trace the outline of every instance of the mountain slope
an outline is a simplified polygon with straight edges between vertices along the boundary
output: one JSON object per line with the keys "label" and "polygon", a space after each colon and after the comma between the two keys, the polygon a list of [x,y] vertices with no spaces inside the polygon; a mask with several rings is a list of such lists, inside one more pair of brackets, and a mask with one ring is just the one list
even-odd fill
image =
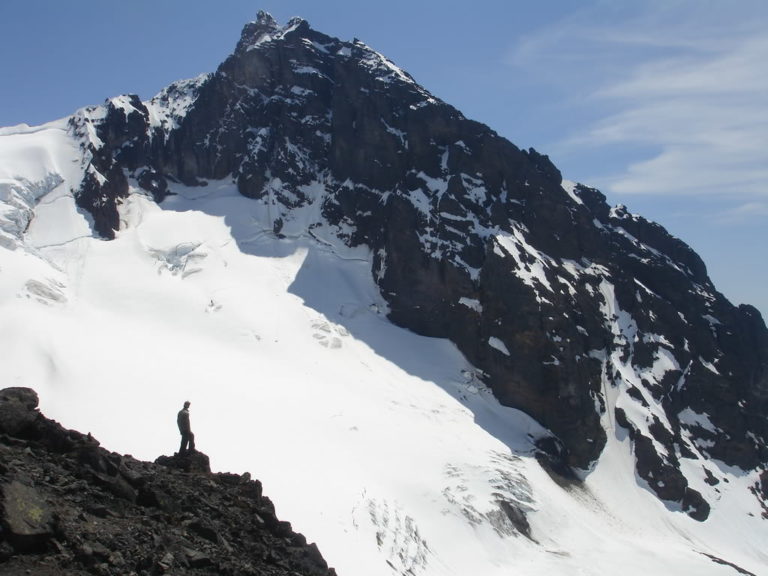
{"label": "mountain slope", "polygon": [[[213,74],[173,85],[147,103],[126,95],[43,128],[6,130],[0,142],[3,190],[3,321],[11,329],[2,342],[12,361],[2,368],[4,381],[44,388],[55,416],[132,452],[155,445],[180,394],[202,399],[204,435],[225,467],[251,470],[280,488],[268,488],[341,571],[499,574],[509,565],[566,573],[595,564],[605,569],[697,567],[697,573],[732,573],[703,554],[710,554],[755,570],[765,561],[759,543],[765,534],[766,329],[755,309],[731,306],[713,287],[698,256],[655,224],[614,208],[596,190],[564,182],[545,156],[521,150],[432,96],[386,59],[360,42],[346,43],[320,34],[298,19],[281,28],[266,14],[247,26],[234,54]],[[107,408],[147,411],[147,430],[125,425],[132,419]],[[34,152],[43,160],[24,165]]]}
{"label": "mountain slope", "polygon": [[680,502],[697,517],[706,518],[706,505],[680,472],[679,455],[695,458],[700,453],[749,470],[766,461],[768,390],[768,334],[755,308],[734,308],[714,288],[698,255],[658,226],[619,208],[609,209],[599,191],[565,183],[549,160],[533,151],[525,152],[436,99],[385,58],[359,42],[345,43],[316,32],[298,18],[281,29],[266,13],[246,27],[236,49],[215,74],[174,86],[145,106],[134,97],[119,98],[71,123],[93,152],[86,178],[76,199],[94,216],[96,229],[109,238],[118,226],[117,203],[128,191],[126,172],[160,201],[167,192],[169,178],[192,186],[206,179],[232,178],[240,193],[267,207],[266,221],[258,223],[281,237],[308,233],[327,222],[333,234],[350,246],[365,245],[375,254],[371,270],[389,306],[391,321],[425,335],[450,338],[481,371],[499,399],[534,416],[557,435],[566,450],[558,450],[569,464],[586,470],[604,448],[605,434],[600,419],[607,387],[619,389],[617,418],[632,432],[641,474],[663,499]]}

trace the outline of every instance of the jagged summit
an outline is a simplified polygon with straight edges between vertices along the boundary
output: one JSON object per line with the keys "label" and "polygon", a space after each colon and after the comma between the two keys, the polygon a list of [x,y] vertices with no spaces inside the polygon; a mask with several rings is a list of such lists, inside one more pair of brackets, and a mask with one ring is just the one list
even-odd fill
{"label": "jagged summit", "polygon": [[[282,49],[289,59],[304,50],[312,52],[322,60],[327,60],[323,55],[332,58],[340,57],[353,60],[377,73],[382,81],[399,81],[408,83],[426,93],[424,89],[416,84],[412,77],[385,57],[358,39],[348,42],[326,35],[311,28],[307,21],[299,17],[291,18],[286,25],[281,27],[271,15],[262,11],[256,20],[245,25],[233,56],[241,58],[249,52],[270,43],[286,44]],[[252,61],[246,61],[246,66],[253,66]]]}
{"label": "jagged summit", "polygon": [[276,29],[279,25],[271,14],[263,10],[259,10],[257,17],[256,23],[266,28]]}
{"label": "jagged summit", "polygon": [[255,48],[261,43],[279,39],[291,32],[297,31],[301,34],[309,31],[309,24],[304,20],[297,17],[291,19],[286,26],[281,28],[275,19],[268,13],[263,11],[259,11],[257,19],[245,25],[235,51],[236,54],[241,54]]}

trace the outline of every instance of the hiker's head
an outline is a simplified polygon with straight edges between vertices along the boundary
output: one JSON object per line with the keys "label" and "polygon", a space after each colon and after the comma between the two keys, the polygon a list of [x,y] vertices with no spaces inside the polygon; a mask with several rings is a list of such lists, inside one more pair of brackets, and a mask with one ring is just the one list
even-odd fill
{"label": "hiker's head", "polygon": [[190,402],[189,401],[185,401],[184,403],[184,407],[185,409],[189,407],[190,406]]}

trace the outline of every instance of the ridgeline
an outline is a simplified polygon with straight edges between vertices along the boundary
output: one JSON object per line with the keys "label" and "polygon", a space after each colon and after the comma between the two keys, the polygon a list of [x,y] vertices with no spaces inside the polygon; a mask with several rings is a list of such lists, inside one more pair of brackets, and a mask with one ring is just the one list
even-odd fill
{"label": "ridgeline", "polygon": [[278,520],[272,502],[262,494],[262,484],[247,474],[210,473],[208,456],[199,452],[184,456],[161,456],[153,464],[105,450],[93,436],[68,429],[39,413],[37,392],[27,388],[5,388],[0,395],[0,573],[9,576],[33,574],[39,576],[95,574],[129,576],[206,574],[268,576],[335,576],[314,544],[308,544],[304,536],[293,531],[289,522]]}

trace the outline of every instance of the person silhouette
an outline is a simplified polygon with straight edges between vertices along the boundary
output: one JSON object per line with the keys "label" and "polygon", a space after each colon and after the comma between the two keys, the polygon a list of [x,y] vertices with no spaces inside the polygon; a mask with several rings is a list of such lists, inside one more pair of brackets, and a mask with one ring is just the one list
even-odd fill
{"label": "person silhouette", "polygon": [[185,401],[183,408],[178,413],[177,418],[177,422],[181,437],[181,443],[179,451],[180,456],[188,452],[195,452],[195,448],[194,435],[191,430],[189,409],[190,403],[189,401]]}

